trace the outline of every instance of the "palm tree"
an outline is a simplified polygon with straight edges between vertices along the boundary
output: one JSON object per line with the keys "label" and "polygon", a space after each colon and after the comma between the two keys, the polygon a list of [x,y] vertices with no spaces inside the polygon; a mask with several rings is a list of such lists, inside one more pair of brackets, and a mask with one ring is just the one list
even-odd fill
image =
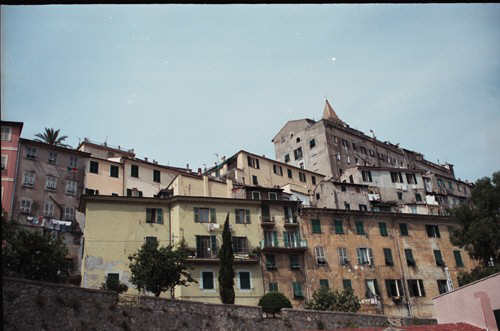
{"label": "palm tree", "polygon": [[72,147],[69,145],[62,142],[68,138],[66,135],[62,136],[59,136],[60,129],[55,130],[51,128],[45,128],[45,132],[36,134],[35,137],[39,138],[40,139],[35,139],[35,141],[46,143],[52,145],[64,147]]}

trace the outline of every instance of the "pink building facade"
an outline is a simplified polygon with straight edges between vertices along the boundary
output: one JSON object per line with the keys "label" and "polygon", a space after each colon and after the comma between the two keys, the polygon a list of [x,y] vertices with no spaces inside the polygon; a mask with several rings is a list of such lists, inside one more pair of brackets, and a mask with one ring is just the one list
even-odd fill
{"label": "pink building facade", "polygon": [[439,324],[464,322],[490,331],[498,331],[500,328],[500,272],[490,276],[459,288],[454,291],[443,294],[433,299],[435,314]]}
{"label": "pink building facade", "polygon": [[1,197],[2,215],[7,215],[7,218],[10,218],[12,209],[14,196],[15,192],[18,160],[19,144],[19,140],[23,126],[22,122],[1,121]]}

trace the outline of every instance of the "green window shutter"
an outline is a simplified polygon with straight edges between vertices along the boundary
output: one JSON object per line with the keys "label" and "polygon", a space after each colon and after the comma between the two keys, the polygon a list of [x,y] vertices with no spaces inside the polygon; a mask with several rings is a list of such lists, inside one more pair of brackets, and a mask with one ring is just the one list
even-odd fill
{"label": "green window shutter", "polygon": [[433,233],[433,229],[431,225],[425,225],[426,229],[426,230],[428,237],[432,237],[434,236]]}
{"label": "green window shutter", "polygon": [[320,220],[318,219],[313,219],[311,220],[312,226],[312,233],[321,233],[321,227]]}
{"label": "green window shutter", "polygon": [[336,234],[342,234],[344,233],[343,228],[343,221],[341,220],[335,220],[335,228]]}
{"label": "green window shutter", "polygon": [[278,290],[278,283],[274,282],[273,283],[269,283],[269,291],[272,292],[277,292]]}
{"label": "green window shutter", "polygon": [[356,226],[357,234],[361,234],[359,235],[366,234],[364,233],[364,229],[363,222],[361,221],[356,221]]}
{"label": "green window shutter", "polygon": [[358,264],[363,264],[362,257],[361,249],[359,248],[356,249],[357,254]]}
{"label": "green window shutter", "polygon": [[386,265],[392,265],[394,264],[393,261],[391,249],[387,248],[384,248],[384,254]]}
{"label": "green window shutter", "polygon": [[462,267],[464,266],[460,251],[456,250],[454,250],[454,254],[456,262],[456,266],[458,267]]}
{"label": "green window shutter", "polygon": [[199,222],[199,208],[195,207],[194,208],[194,222]]}
{"label": "green window shutter", "polygon": [[146,222],[148,223],[152,223],[152,210],[150,208],[146,208]]}
{"label": "green window shutter", "polygon": [[275,231],[273,231],[273,241],[274,247],[277,247],[278,245],[278,239],[277,232]]}
{"label": "green window shutter", "polygon": [[400,232],[402,236],[408,236],[408,228],[406,223],[401,223],[399,224],[400,228]]}
{"label": "green window shutter", "polygon": [[344,290],[347,290],[348,289],[352,290],[352,284],[350,279],[343,279],[343,286]]}
{"label": "green window shutter", "polygon": [[379,224],[380,232],[381,236],[388,236],[387,228],[386,223],[382,222],[379,222]]}
{"label": "green window shutter", "polygon": [[157,223],[159,224],[163,224],[163,212],[162,208],[158,208],[157,211]]}
{"label": "green window shutter", "polygon": [[248,209],[246,209],[246,223],[249,224],[250,224],[250,210]]}
{"label": "green window shutter", "polygon": [[328,279],[320,279],[320,287],[323,288],[323,287],[329,289],[329,283]]}
{"label": "green window shutter", "polygon": [[437,238],[440,238],[440,234],[439,227],[438,225],[435,225],[435,231]]}
{"label": "green window shutter", "polygon": [[210,208],[210,222],[212,223],[216,223],[216,209],[214,208]]}
{"label": "green window shutter", "polygon": [[288,238],[286,230],[284,233],[283,231],[283,236],[284,246],[287,247],[289,246]]}
{"label": "green window shutter", "polygon": [[303,296],[301,286],[301,284],[297,282],[293,282],[294,297],[298,298],[302,298]]}
{"label": "green window shutter", "polygon": [[210,236],[211,238],[211,246],[212,254],[217,254],[218,249],[217,247],[217,243],[216,236]]}

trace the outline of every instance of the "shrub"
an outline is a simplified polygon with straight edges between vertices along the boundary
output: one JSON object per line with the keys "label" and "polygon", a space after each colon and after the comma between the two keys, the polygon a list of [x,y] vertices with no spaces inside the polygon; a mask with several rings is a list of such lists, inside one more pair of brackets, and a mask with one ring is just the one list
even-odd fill
{"label": "shrub", "polygon": [[274,314],[279,312],[283,308],[293,308],[289,300],[286,296],[279,292],[271,292],[264,295],[260,300],[258,304],[264,312]]}
{"label": "shrub", "polygon": [[352,290],[348,290],[338,291],[339,290],[332,291],[326,287],[322,287],[313,293],[313,301],[306,303],[306,308],[309,309],[328,311],[357,312],[360,308],[359,299],[353,294]]}

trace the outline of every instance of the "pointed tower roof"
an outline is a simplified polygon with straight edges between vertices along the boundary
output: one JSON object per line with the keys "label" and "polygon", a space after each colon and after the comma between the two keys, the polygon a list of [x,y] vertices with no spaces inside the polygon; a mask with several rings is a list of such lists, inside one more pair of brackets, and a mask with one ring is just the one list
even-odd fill
{"label": "pointed tower roof", "polygon": [[338,117],[333,108],[330,104],[328,100],[325,97],[325,106],[323,112],[323,119],[330,120],[336,122],[342,122]]}

